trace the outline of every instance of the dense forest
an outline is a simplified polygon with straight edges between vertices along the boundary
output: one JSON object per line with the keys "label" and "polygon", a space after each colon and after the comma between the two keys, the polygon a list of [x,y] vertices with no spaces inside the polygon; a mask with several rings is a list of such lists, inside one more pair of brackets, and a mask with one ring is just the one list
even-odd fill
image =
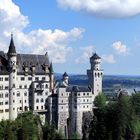
{"label": "dense forest", "polygon": [[4,120],[0,122],[0,140],[50,140],[65,139],[59,131],[58,133],[54,126],[51,126],[47,124],[43,125],[42,126],[40,120],[39,116],[35,115],[34,116],[31,112],[27,112],[29,113],[20,114],[16,120],[14,121],[10,121],[8,120],[4,121]]}
{"label": "dense forest", "polygon": [[[140,139],[140,93],[132,94],[132,96],[129,96],[121,94],[116,101],[110,102],[106,102],[106,97],[102,94],[101,94],[95,98],[94,104],[96,105],[96,109],[94,109],[94,115],[92,120],[89,126],[85,132],[85,134],[83,131],[83,140],[136,140]],[[0,140],[52,140],[65,139],[65,138],[62,133],[57,131],[54,126],[51,126],[46,123],[45,125],[42,125],[40,119],[38,115],[33,115],[32,112],[27,112],[29,113],[20,114],[16,120],[14,121],[4,120],[0,122]],[[78,137],[76,134],[71,137],[71,139],[78,139]]]}
{"label": "dense forest", "polygon": [[140,93],[136,93],[138,94],[132,94],[132,96],[120,95],[117,101],[113,102],[106,103],[106,99],[104,95],[103,94],[96,97],[94,102],[97,107],[94,111],[94,115],[93,120],[90,125],[89,134],[88,138],[86,137],[82,138],[85,140],[85,139],[94,140],[136,140],[140,139]]}

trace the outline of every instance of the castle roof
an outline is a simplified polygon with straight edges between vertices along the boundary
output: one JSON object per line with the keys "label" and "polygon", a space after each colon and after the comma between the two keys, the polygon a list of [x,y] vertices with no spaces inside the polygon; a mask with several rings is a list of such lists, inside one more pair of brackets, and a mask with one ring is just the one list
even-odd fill
{"label": "castle roof", "polygon": [[63,75],[63,77],[68,77],[68,74],[65,72]]}
{"label": "castle roof", "polygon": [[[19,74],[23,74],[25,73],[24,68],[27,67],[28,67],[28,72],[30,75],[31,71],[31,67],[34,66],[35,68],[35,73],[38,74],[45,74],[45,72],[43,68],[43,66],[48,66],[49,69],[50,66],[48,57],[47,57],[44,55],[27,54],[26,54],[17,54],[17,73]],[[8,74],[8,54],[5,53],[1,51],[0,54],[0,75],[3,74]]]}
{"label": "castle roof", "polygon": [[94,53],[93,54],[93,55],[89,58],[94,60],[95,59],[100,59],[102,58],[97,55],[99,54]]}
{"label": "castle roof", "polygon": [[52,62],[50,64],[50,73],[54,73]]}
{"label": "castle roof", "polygon": [[91,88],[88,86],[82,86],[77,85],[73,86],[70,86],[66,87],[66,92],[91,92]]}
{"label": "castle roof", "polygon": [[11,39],[8,52],[9,56],[11,54],[16,54],[16,51],[13,39],[13,35],[11,33]]}

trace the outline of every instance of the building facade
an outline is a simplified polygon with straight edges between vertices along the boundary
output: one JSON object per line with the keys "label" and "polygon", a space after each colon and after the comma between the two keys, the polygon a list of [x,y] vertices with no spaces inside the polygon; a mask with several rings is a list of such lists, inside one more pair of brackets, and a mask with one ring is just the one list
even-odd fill
{"label": "building facade", "polygon": [[45,55],[39,55],[21,54],[17,54],[16,51],[12,35],[11,37],[11,41],[9,47],[8,53],[0,52],[0,120],[4,119],[8,119],[13,120],[17,117],[19,113],[20,113],[32,110],[35,113],[39,113],[43,120],[44,120],[46,112],[46,101],[47,99],[52,93],[54,82],[54,75],[52,65],[49,61],[47,54]]}
{"label": "building facade", "polygon": [[0,52],[0,120],[5,119],[15,120],[19,114],[27,111],[31,111],[34,113],[39,114],[44,124],[47,120],[50,124],[54,124],[58,130],[62,132],[67,137],[65,138],[70,138],[72,134],[77,133],[82,137],[83,114],[87,112],[93,112],[93,103],[94,99],[102,90],[102,80],[103,72],[100,68],[101,59],[95,52],[91,58],[90,56],[90,61],[91,69],[87,70],[87,74],[89,79],[89,84],[86,86],[69,85],[69,75],[65,72],[62,77],[62,81],[55,83],[54,77],[54,73],[52,63],[50,63],[47,53],[44,55],[22,54],[17,54],[12,35],[11,38],[8,53]]}
{"label": "building facade", "polygon": [[89,79],[89,83],[87,86],[69,85],[69,77],[67,73],[66,72],[63,74],[61,82],[60,81],[58,85],[57,83],[55,94],[56,94],[55,99],[56,97],[56,106],[54,112],[52,112],[52,114],[56,114],[57,117],[58,118],[53,121],[56,126],[58,130],[62,131],[67,138],[70,138],[71,135],[76,133],[77,134],[82,137],[83,129],[82,131],[83,121],[83,114],[87,112],[88,113],[92,114],[94,106],[93,102],[96,96],[102,92],[102,83],[103,71],[100,67],[101,59],[95,52],[91,58],[90,56],[90,62],[91,66],[90,70],[87,70],[87,74]]}

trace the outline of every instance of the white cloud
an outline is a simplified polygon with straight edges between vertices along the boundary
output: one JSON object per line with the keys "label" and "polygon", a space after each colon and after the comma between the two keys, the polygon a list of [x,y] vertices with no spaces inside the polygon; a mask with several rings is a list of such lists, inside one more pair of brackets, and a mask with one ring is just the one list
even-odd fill
{"label": "white cloud", "polygon": [[89,61],[89,57],[92,55],[94,46],[90,45],[92,46],[82,47],[81,50],[82,52],[80,57],[76,58],[75,61],[77,63],[87,63],[85,62]]}
{"label": "white cloud", "polygon": [[29,22],[28,17],[23,15],[20,11],[20,8],[11,1],[13,0],[0,0],[0,44],[1,50],[3,50],[7,51],[10,39],[10,33],[13,32],[14,34],[14,39],[16,47],[17,50],[23,53],[36,53],[43,54],[47,51],[49,55],[51,60],[55,63],[63,63],[65,62],[68,55],[72,50],[73,49],[69,46],[71,42],[76,40],[82,37],[82,32],[83,34],[84,30],[80,28],[74,28],[67,32],[57,29],[53,31],[51,30],[45,30],[39,29],[31,31],[27,33],[24,33],[24,29],[28,27]]}
{"label": "white cloud", "polygon": [[108,54],[110,55],[103,55],[102,57],[103,61],[107,62],[108,63],[114,64],[115,62],[114,55],[112,54]]}
{"label": "white cloud", "polygon": [[128,54],[129,54],[129,48],[127,48],[127,46],[120,41],[116,41],[118,42],[114,42],[112,45],[113,49],[115,50],[116,54],[120,55],[124,55],[124,56]]}
{"label": "white cloud", "polygon": [[84,12],[90,15],[93,15],[98,17],[109,18],[124,18],[137,15],[140,14],[140,1],[138,0],[57,0],[59,6],[65,9],[67,9],[69,8],[73,10],[78,11]]}

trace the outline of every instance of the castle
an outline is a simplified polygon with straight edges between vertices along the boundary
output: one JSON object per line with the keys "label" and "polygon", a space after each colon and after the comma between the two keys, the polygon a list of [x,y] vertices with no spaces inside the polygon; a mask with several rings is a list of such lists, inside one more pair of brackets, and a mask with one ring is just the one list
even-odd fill
{"label": "castle", "polygon": [[15,120],[19,114],[27,111],[31,111],[36,114],[39,114],[41,119],[44,124],[46,120],[51,124],[54,124],[58,130],[60,130],[64,133],[67,138],[69,138],[70,134],[77,133],[82,137],[82,120],[84,112],[92,112],[94,106],[93,102],[95,97],[102,91],[102,80],[103,72],[100,67],[101,59],[95,52],[91,58],[90,56],[90,62],[91,68],[87,72],[89,83],[87,86],[69,85],[69,75],[65,72],[60,82],[55,82],[54,77],[54,73],[52,63],[50,63],[47,53],[44,55],[22,54],[17,54],[12,35],[11,34],[11,39],[8,52],[4,53],[2,50],[0,53],[0,120],[4,119]]}

